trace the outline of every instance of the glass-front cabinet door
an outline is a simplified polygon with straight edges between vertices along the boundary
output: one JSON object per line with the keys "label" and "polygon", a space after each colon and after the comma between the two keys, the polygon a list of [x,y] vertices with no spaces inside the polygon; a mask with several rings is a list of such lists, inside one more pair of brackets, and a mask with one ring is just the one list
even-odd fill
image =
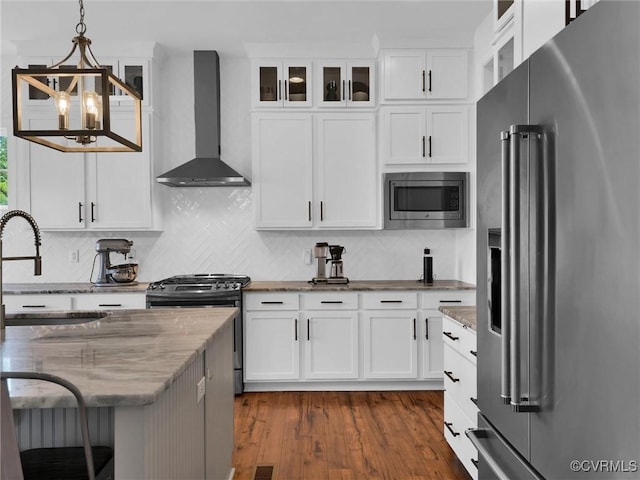
{"label": "glass-front cabinet door", "polygon": [[253,105],[257,107],[310,107],[312,103],[310,86],[311,68],[310,62],[288,61],[261,61],[255,62],[253,69]]}
{"label": "glass-front cabinet door", "polygon": [[341,61],[322,61],[317,68],[318,74],[318,91],[319,105],[326,107],[338,107],[353,106],[368,107],[374,105],[374,72],[375,64],[370,60],[349,62]]}

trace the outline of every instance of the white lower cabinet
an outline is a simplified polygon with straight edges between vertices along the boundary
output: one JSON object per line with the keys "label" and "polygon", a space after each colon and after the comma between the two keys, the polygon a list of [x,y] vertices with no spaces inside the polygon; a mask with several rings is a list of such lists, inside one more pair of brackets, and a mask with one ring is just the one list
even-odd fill
{"label": "white lower cabinet", "polygon": [[146,296],[144,290],[143,292],[127,293],[84,294],[74,295],[74,308],[78,310],[102,310],[125,309],[142,309],[146,308]]}
{"label": "white lower cabinet", "polygon": [[304,346],[304,378],[329,380],[344,379],[357,379],[359,374],[358,367],[358,313],[351,311],[311,311],[306,313],[306,342]]}
{"label": "white lower cabinet", "polygon": [[447,441],[474,480],[478,478],[477,463],[477,451],[465,434],[466,429],[477,427],[477,417],[478,409],[476,405],[477,395],[476,362],[476,332],[449,317],[444,315],[443,322],[445,390],[444,405],[444,434]]}
{"label": "white lower cabinet", "polygon": [[298,311],[283,311],[279,312],[265,311],[263,312],[246,312],[244,316],[244,350],[245,354],[244,363],[244,373],[245,381],[258,380],[297,380],[299,376],[299,359],[300,337],[298,315]]}
{"label": "white lower cabinet", "polygon": [[4,295],[3,299],[6,313],[26,313],[51,311],[72,310],[72,296],[67,294],[16,294],[14,295]]}
{"label": "white lower cabinet", "polygon": [[443,304],[473,305],[476,294],[471,290],[467,291],[338,291],[328,290],[311,292],[247,292],[243,293],[244,323],[244,370],[245,384],[248,390],[309,389],[354,389],[441,388],[443,379],[443,355],[442,314],[436,309]]}

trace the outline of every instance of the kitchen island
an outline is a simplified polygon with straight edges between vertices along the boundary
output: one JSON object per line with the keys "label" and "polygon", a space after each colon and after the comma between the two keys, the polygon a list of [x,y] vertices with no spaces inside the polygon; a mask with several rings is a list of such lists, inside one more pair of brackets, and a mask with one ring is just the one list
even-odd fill
{"label": "kitchen island", "polygon": [[[231,456],[233,445],[233,404],[232,321],[239,311],[234,308],[213,308],[209,309],[161,309],[103,312],[105,317],[77,324],[6,327],[6,339],[2,343],[2,367],[4,371],[37,371],[61,376],[78,386],[103,431],[112,428],[116,479],[194,478],[219,480],[232,477]],[[54,385],[26,380],[12,380],[10,386],[13,407],[16,411],[18,436],[29,431],[29,442],[44,446],[58,445],[60,432],[47,432],[43,425],[53,426],[63,410],[76,406],[73,397]],[[92,439],[103,436],[105,432],[92,432]],[[39,425],[21,425],[22,422],[32,422],[35,417]],[[14,322],[20,322],[20,316],[15,316]],[[31,411],[39,414],[20,414]]]}

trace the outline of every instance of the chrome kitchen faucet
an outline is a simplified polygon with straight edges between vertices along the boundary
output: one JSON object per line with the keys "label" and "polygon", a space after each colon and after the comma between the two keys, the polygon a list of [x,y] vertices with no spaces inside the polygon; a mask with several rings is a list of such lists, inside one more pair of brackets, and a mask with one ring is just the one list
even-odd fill
{"label": "chrome kitchen faucet", "polygon": [[[0,218],[0,338],[4,339],[5,327],[5,308],[3,300],[2,265],[5,260],[34,260],[34,275],[41,276],[41,257],[39,252],[39,248],[41,244],[41,238],[39,228],[32,216],[25,212],[20,210],[13,210],[8,212]],[[34,256],[4,257],[2,253],[2,237],[6,223],[16,216],[24,218],[28,222],[32,229],[34,234],[36,251]]]}

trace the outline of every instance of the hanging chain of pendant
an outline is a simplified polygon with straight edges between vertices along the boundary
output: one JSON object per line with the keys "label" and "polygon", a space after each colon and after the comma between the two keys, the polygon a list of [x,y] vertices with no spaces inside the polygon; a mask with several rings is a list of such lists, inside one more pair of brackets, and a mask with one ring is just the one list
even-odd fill
{"label": "hanging chain of pendant", "polygon": [[78,24],[76,26],[76,31],[79,35],[83,35],[86,31],[86,25],[84,22],[84,12],[85,14],[83,0],[79,0],[80,14],[80,20]]}

